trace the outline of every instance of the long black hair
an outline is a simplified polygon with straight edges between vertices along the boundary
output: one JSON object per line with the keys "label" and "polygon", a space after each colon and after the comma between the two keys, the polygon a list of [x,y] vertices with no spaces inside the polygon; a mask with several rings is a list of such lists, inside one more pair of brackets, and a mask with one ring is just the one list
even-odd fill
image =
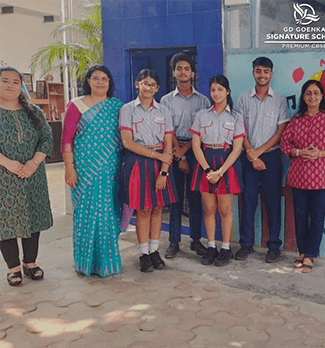
{"label": "long black hair", "polygon": [[319,110],[324,111],[325,111],[325,110],[324,89],[322,85],[319,81],[315,80],[307,80],[303,85],[301,91],[299,106],[297,117],[303,117],[307,111],[308,107],[304,99],[304,95],[306,91],[310,85],[315,84],[320,90],[322,94],[322,99],[319,106]]}
{"label": "long black hair", "polygon": [[115,88],[115,85],[113,77],[110,71],[106,66],[102,65],[95,65],[90,68],[87,72],[84,79],[83,85],[83,89],[84,95],[90,95],[91,93],[91,88],[89,84],[88,79],[91,78],[92,74],[96,71],[100,71],[106,74],[109,79],[109,88],[107,92],[107,97],[112,99]]}
{"label": "long black hair", "polygon": [[[28,102],[24,94],[23,95],[22,91],[18,98],[18,100],[20,104],[26,112],[29,118],[32,122],[36,129],[41,130],[43,126],[43,121],[38,115],[36,107],[32,104]],[[21,84],[23,83],[22,75],[16,68],[8,66],[3,66],[5,67],[0,68],[0,75],[1,77],[2,73],[7,71],[10,72],[14,72],[19,76]]]}
{"label": "long black hair", "polygon": [[227,96],[227,102],[229,106],[231,111],[233,110],[233,101],[231,97],[231,92],[228,79],[223,75],[216,75],[212,77],[209,82],[209,91],[213,83],[218,83],[229,91],[229,93]]}
{"label": "long black hair", "polygon": [[157,74],[154,70],[148,69],[142,69],[139,73],[136,79],[136,82],[140,82],[141,81],[147,77],[150,77],[155,80],[158,86],[159,86],[159,78]]}

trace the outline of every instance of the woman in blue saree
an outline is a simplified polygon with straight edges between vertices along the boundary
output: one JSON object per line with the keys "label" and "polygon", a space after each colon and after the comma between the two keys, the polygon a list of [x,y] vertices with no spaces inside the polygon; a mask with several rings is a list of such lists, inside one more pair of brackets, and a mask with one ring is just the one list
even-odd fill
{"label": "woman in blue saree", "polygon": [[94,274],[104,277],[121,271],[121,262],[118,241],[121,210],[118,198],[119,180],[121,160],[121,151],[122,147],[118,128],[119,110],[123,104],[120,100],[113,98],[114,81],[110,72],[105,66],[96,65],[87,72],[83,87],[85,95],[70,102],[67,107],[61,142],[61,149],[66,168],[65,177],[66,182],[71,188],[73,211],[73,240],[75,268],[77,272],[83,273],[88,276]]}

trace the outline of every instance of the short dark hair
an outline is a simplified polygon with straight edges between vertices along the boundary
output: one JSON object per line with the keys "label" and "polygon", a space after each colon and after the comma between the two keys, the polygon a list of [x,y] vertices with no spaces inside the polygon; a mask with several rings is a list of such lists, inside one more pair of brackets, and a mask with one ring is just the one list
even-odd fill
{"label": "short dark hair", "polygon": [[252,62],[253,68],[254,71],[255,67],[259,65],[265,67],[270,68],[272,72],[273,70],[273,63],[269,58],[265,57],[258,57]]}
{"label": "short dark hair", "polygon": [[91,78],[92,74],[96,71],[101,71],[107,75],[109,79],[109,88],[107,92],[107,97],[112,98],[115,87],[114,80],[110,71],[106,66],[102,65],[95,65],[90,68],[87,72],[84,79],[83,85],[83,89],[84,95],[90,95],[91,93],[91,88],[89,84],[88,79]]}
{"label": "short dark hair", "polygon": [[229,81],[224,75],[216,75],[212,77],[209,82],[209,89],[210,89],[212,84],[214,83],[218,83],[229,91],[229,93],[227,96],[227,102],[232,112],[233,106],[233,101],[231,97],[231,92],[230,88]]}
{"label": "short dark hair", "polygon": [[175,71],[177,63],[181,61],[185,61],[188,62],[191,67],[192,72],[195,72],[195,65],[194,61],[189,54],[188,54],[184,52],[180,52],[180,53],[175,54],[171,59],[170,65],[171,64],[172,71]]}
{"label": "short dark hair", "polygon": [[[28,102],[24,94],[22,93],[18,96],[18,100],[20,104],[23,108],[26,111],[27,115],[32,122],[35,128],[39,130],[43,129],[43,121],[38,115],[37,108],[32,104]],[[5,66],[0,68],[0,76],[1,76],[3,72],[15,72],[19,77],[21,85],[22,83],[23,85],[23,80],[22,75],[16,68],[9,66]]]}
{"label": "short dark hair", "polygon": [[159,86],[159,78],[157,74],[154,70],[148,69],[142,69],[139,73],[136,79],[136,82],[140,82],[141,81],[147,77],[150,77],[155,80],[158,86]]}
{"label": "short dark hair", "polygon": [[320,90],[323,96],[319,106],[319,110],[325,111],[325,104],[324,93],[324,89],[322,85],[319,81],[315,80],[307,80],[303,85],[301,91],[299,106],[298,112],[297,115],[299,117],[303,117],[305,114],[308,108],[308,107],[304,99],[304,95],[306,91],[310,85],[315,84]]}

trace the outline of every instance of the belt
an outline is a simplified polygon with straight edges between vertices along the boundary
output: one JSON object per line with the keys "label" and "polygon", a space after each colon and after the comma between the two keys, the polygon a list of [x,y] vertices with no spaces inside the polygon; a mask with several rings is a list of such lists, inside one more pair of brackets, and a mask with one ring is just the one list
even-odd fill
{"label": "belt", "polygon": [[203,144],[204,149],[208,148],[215,149],[224,149],[224,152],[227,148],[228,149],[232,147],[226,143],[222,144]]}
{"label": "belt", "polygon": [[157,143],[159,144],[151,145],[144,145],[145,147],[152,150],[163,149],[164,145],[163,143]]}

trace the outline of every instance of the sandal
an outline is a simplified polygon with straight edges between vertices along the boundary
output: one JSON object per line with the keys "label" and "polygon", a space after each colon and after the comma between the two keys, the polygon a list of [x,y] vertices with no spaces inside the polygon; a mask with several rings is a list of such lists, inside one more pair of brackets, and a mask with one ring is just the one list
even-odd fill
{"label": "sandal", "polygon": [[[23,266],[23,271],[25,275],[30,277],[33,280],[38,280],[43,279],[44,275],[44,271],[39,267],[38,266],[33,268],[27,268],[24,264]],[[39,274],[35,274],[40,271],[42,272]]]}
{"label": "sandal", "polygon": [[303,263],[305,258],[305,254],[299,254],[299,257],[295,260],[294,261],[294,267],[299,269],[303,267]]}
{"label": "sandal", "polygon": [[313,266],[313,260],[312,258],[308,258],[306,257],[304,261],[306,260],[310,260],[312,262],[311,265],[307,264],[304,262],[302,266],[302,273],[308,273],[312,272]]}
{"label": "sandal", "polygon": [[[21,271],[17,271],[19,272],[15,272],[7,273],[7,280],[10,286],[19,286],[22,282],[22,275]],[[17,281],[16,279],[20,279],[19,278],[21,279]]]}

